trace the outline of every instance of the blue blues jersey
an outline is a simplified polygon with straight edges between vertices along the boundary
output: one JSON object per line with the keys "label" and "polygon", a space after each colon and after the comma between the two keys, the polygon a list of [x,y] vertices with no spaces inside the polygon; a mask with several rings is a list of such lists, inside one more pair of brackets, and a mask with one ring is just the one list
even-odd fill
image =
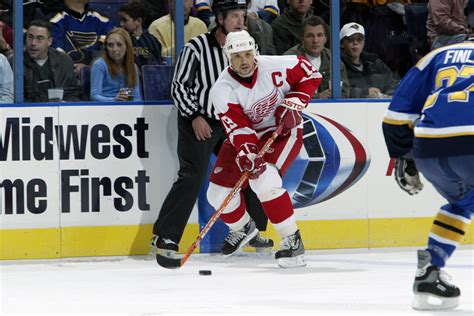
{"label": "blue blues jersey", "polygon": [[85,14],[80,14],[71,10],[68,10],[60,12],[50,19],[52,30],[53,42],[52,47],[63,51],[73,59],[74,63],[90,64],[92,59],[99,56],[99,52],[107,34],[113,27],[113,25],[108,18],[93,10],[87,8]]}
{"label": "blue blues jersey", "polygon": [[135,56],[135,62],[139,69],[144,65],[156,65],[162,64],[162,60],[161,53],[162,48],[161,44],[154,35],[150,34],[147,29],[143,29],[143,33],[138,39],[131,34],[131,38]]}
{"label": "blue blues jersey", "polygon": [[383,122],[383,130],[390,156],[394,158],[402,157],[409,154],[413,148],[413,156],[418,158],[474,154],[474,41],[467,41],[462,43],[448,46],[432,51],[419,61],[405,76],[400,83],[385,114]]}

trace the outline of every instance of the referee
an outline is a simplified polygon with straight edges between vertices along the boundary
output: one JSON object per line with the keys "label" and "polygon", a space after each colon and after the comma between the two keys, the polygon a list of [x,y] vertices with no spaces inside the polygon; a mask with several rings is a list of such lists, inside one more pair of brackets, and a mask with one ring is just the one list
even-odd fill
{"label": "referee", "polygon": [[[161,255],[172,257],[178,250],[178,245],[180,241],[204,179],[212,153],[217,154],[226,136],[215,110],[209,99],[210,90],[222,71],[228,66],[228,61],[222,49],[227,33],[244,30],[247,11],[247,5],[246,0],[215,0],[212,9],[216,16],[216,27],[210,32],[193,38],[184,47],[177,61],[172,83],[171,92],[175,106],[179,109],[178,120],[178,143],[177,150],[180,166],[178,173],[178,178],[174,183],[161,208],[158,218],[153,227],[153,234],[152,245]],[[267,218],[255,194],[249,188],[243,191],[248,211],[260,230],[266,230]],[[273,241],[262,237],[258,235],[248,243],[257,248],[267,248],[273,246]],[[225,242],[234,240],[229,232]]]}

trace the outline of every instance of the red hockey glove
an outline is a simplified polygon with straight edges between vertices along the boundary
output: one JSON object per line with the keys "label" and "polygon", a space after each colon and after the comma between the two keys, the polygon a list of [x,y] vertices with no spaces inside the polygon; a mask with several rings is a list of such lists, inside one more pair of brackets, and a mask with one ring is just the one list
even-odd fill
{"label": "red hockey glove", "polygon": [[275,112],[276,124],[278,125],[282,124],[283,128],[281,135],[285,136],[289,133],[291,129],[297,126],[301,123],[302,119],[302,112],[300,111],[290,109],[282,105],[278,106]]}
{"label": "red hockey glove", "polygon": [[256,144],[250,143],[244,143],[239,149],[237,154],[236,161],[241,171],[250,171],[250,179],[256,179],[266,170],[266,166],[265,161],[263,157],[257,157],[258,152],[258,148]]}
{"label": "red hockey glove", "polygon": [[277,125],[282,125],[283,127],[282,135],[284,136],[288,134],[292,128],[296,127],[300,124],[302,120],[302,116],[301,112],[307,105],[309,101],[309,96],[304,93],[296,92],[288,92],[280,105],[276,108],[275,115]]}

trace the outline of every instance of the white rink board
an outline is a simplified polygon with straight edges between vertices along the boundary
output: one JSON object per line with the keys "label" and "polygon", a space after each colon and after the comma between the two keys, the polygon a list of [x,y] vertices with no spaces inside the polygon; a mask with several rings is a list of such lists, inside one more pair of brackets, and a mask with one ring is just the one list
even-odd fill
{"label": "white rink board", "polygon": [[[0,181],[21,179],[25,185],[34,178],[44,182],[47,188],[46,196],[37,192],[34,186],[30,193],[31,209],[38,209],[39,201],[47,201],[47,208],[38,214],[30,212],[26,200],[24,214],[19,214],[14,206],[11,214],[5,214],[5,190],[0,187],[1,201],[0,225],[1,229],[150,224],[155,221],[161,205],[175,178],[178,165],[176,150],[177,139],[176,110],[168,105],[101,105],[96,106],[26,107],[10,107],[0,108],[0,130],[2,150],[5,150],[7,130],[7,118],[21,122],[18,139],[22,138],[22,128],[26,128],[24,134],[28,134],[28,125],[32,135],[36,126],[45,127],[45,117],[65,130],[76,130],[78,135],[85,135],[85,156],[70,154],[68,159],[59,159],[57,152],[58,139],[53,131],[54,158],[50,160],[25,160],[21,154],[18,162],[12,160],[13,137],[11,132],[7,160],[1,162]],[[295,211],[299,220],[423,217],[434,215],[443,201],[425,180],[425,190],[416,197],[410,197],[399,189],[393,178],[385,176],[389,160],[383,140],[381,122],[387,103],[318,103],[310,104],[309,110],[328,117],[349,128],[370,151],[371,163],[367,172],[360,181],[343,193],[325,202]],[[92,182],[91,178],[111,180],[111,196],[105,196],[101,191],[100,212],[84,211],[86,200],[90,203]],[[115,203],[123,204],[125,200],[114,191],[114,181],[128,178],[133,187],[127,189],[129,200],[126,210],[117,210]],[[79,192],[71,192],[65,195],[64,183],[67,172],[78,173],[69,177],[69,188],[83,184]],[[140,185],[135,179],[140,171],[145,172],[149,180],[141,179],[141,204],[138,193]],[[113,145],[122,153],[127,145],[132,151],[125,154],[125,159],[113,154]],[[21,140],[19,152],[23,153],[23,148],[33,156],[33,151]],[[143,144],[142,151],[148,153],[148,157],[139,157],[139,143]],[[195,210],[189,223],[198,223],[197,214]],[[65,212],[64,205],[69,205],[69,211]],[[69,204],[60,194],[70,199]],[[110,149],[109,156],[103,153]],[[125,182],[118,181],[123,188]],[[64,186],[61,193],[60,182]],[[82,133],[87,126],[87,133]]]}
{"label": "white rink board", "polygon": [[[74,128],[85,146],[84,157],[79,153],[74,154],[71,150],[67,159],[59,159],[58,148],[58,137],[53,136],[54,159],[50,161],[30,159],[31,160],[12,161],[11,138],[7,161],[3,161],[0,175],[2,180],[8,179],[12,181],[22,179],[25,183],[34,177],[43,180],[47,186],[47,194],[35,200],[47,200],[47,208],[39,214],[30,213],[25,203],[25,214],[17,214],[17,207],[13,205],[13,214],[6,214],[5,197],[5,190],[0,190],[2,196],[1,229],[22,228],[39,228],[81,226],[128,225],[153,223],[161,205],[176,176],[178,165],[176,154],[177,139],[176,122],[176,110],[169,106],[126,106],[112,105],[110,106],[85,106],[0,108],[2,122],[0,132],[5,145],[6,123],[7,118],[30,118],[31,131],[36,126],[45,126],[45,118],[51,118],[55,125],[61,125],[64,131]],[[132,205],[121,211],[114,205],[114,200],[121,197],[114,192],[114,183],[119,177],[132,179],[133,188],[127,189],[133,199]],[[109,178],[111,185],[111,194],[101,194],[99,212],[91,212],[92,178]],[[69,176],[69,187],[79,187],[78,192],[69,192],[69,204],[61,198],[60,182],[66,183],[66,174],[79,173],[84,170],[89,174],[81,176]],[[138,171],[145,171],[149,180],[141,191],[145,191],[145,198],[141,206],[138,200],[138,185],[135,181]],[[148,126],[138,135],[134,129],[138,119]],[[137,147],[138,140],[144,144],[142,152],[148,152],[148,157],[140,158]],[[114,127],[126,140],[117,141],[113,135]],[[113,146],[119,146],[124,158],[113,154]],[[82,198],[89,206],[89,212],[84,212],[85,202],[81,202],[81,195],[88,195],[90,199]],[[197,223],[197,211],[191,219]],[[128,152],[119,143],[126,144]],[[120,198],[120,203],[124,205],[124,200]],[[88,182],[83,184],[80,179]],[[110,149],[110,155],[105,153]]]}
{"label": "white rink board", "polygon": [[[20,122],[29,119],[29,124],[25,122],[22,126],[32,126],[44,123],[44,117],[51,117],[54,125],[58,123],[58,114],[59,108],[55,107],[41,108],[27,108],[20,107],[16,108],[0,108],[0,116],[1,156],[5,155],[8,147],[8,156],[0,160],[0,182],[7,180],[15,181],[19,179],[24,182],[25,189],[32,179],[38,179],[44,181],[47,187],[47,198],[43,197],[38,197],[36,203],[38,207],[41,200],[47,203],[47,208],[42,214],[36,214],[32,213],[27,210],[23,210],[24,214],[16,214],[20,212],[16,197],[13,198],[13,205],[11,206],[14,214],[6,214],[6,199],[5,189],[0,186],[0,228],[4,229],[13,228],[26,228],[59,227],[60,223],[59,202],[59,184],[58,169],[59,161],[56,156],[51,160],[43,160],[39,161],[31,160],[27,161],[23,160],[13,160],[12,156],[14,151],[19,152],[22,158],[24,156],[20,146],[18,150],[14,150],[15,145],[12,140],[13,136],[13,130],[9,133],[11,138],[7,141],[7,118],[16,119]],[[27,208],[26,198],[24,198],[24,208]],[[42,148],[46,146],[43,141]]]}
{"label": "white rink board", "polygon": [[393,177],[386,175],[390,159],[384,141],[382,129],[382,122],[384,113],[389,103],[314,103],[309,106],[309,111],[332,118],[352,131],[365,145],[370,153],[371,163],[365,175],[353,186],[339,195],[325,202],[295,211],[299,220],[321,220],[346,219],[423,217],[429,217],[435,214],[441,205],[446,203],[426,180],[422,179],[425,186],[421,194],[410,196],[399,188]]}

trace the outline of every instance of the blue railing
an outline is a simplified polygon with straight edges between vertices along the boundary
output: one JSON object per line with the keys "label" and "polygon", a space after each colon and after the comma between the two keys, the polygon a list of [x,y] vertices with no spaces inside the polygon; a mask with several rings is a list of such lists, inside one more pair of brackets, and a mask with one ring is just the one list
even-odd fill
{"label": "blue railing", "polygon": [[337,99],[341,98],[341,88],[340,81],[341,83],[340,68],[340,42],[339,38],[340,22],[340,0],[331,0],[330,15],[331,29],[330,33],[331,63],[331,72],[332,78],[331,82],[332,98]]}
{"label": "blue railing", "polygon": [[14,15],[14,72],[14,94],[16,103],[22,103],[24,100],[24,91],[23,72],[24,74],[23,53],[19,53],[24,51],[23,42],[23,1],[14,1],[14,5],[13,9]]}

